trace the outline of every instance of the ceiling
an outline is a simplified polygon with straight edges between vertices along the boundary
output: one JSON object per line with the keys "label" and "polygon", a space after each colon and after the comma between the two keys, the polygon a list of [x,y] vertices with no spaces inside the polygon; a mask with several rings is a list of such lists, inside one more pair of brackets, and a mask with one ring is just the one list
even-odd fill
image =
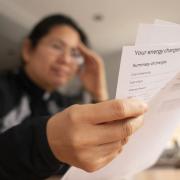
{"label": "ceiling", "polygon": [[[130,45],[134,43],[138,25],[140,23],[152,23],[157,18],[180,23],[180,0],[107,0],[38,0],[33,0],[29,1],[23,0],[0,0],[0,39],[1,37],[0,45],[1,49],[0,52],[1,57],[9,56],[9,57],[17,55],[17,50],[23,37],[25,36],[33,25],[46,15],[53,13],[64,13],[74,17],[78,21],[89,36],[93,48],[102,55],[111,54],[120,51],[123,45]],[[95,21],[93,17],[99,15],[103,16],[102,21]],[[4,49],[4,54],[2,53]]]}
{"label": "ceiling", "polygon": [[[137,27],[139,23],[152,23],[154,19],[158,18],[161,19],[168,20],[180,23],[180,1],[178,0],[121,0],[50,0],[33,0],[29,1],[21,0],[0,0],[0,12],[11,19],[15,22],[28,29],[31,28],[34,23],[44,16],[53,13],[64,13],[69,15],[75,18],[83,27],[90,37],[93,46],[98,52],[105,53],[110,53],[108,52],[119,50],[121,46],[126,44],[130,44],[134,43]],[[103,14],[104,20],[100,22],[93,21],[93,16],[96,14]],[[15,31],[12,28],[11,31]]]}

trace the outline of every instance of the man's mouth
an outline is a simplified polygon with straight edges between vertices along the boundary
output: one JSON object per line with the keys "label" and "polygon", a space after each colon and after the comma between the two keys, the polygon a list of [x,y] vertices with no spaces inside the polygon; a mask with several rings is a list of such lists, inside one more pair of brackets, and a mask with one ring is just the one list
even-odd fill
{"label": "man's mouth", "polygon": [[53,72],[58,76],[68,76],[68,74],[69,74],[67,69],[63,68],[52,68]]}

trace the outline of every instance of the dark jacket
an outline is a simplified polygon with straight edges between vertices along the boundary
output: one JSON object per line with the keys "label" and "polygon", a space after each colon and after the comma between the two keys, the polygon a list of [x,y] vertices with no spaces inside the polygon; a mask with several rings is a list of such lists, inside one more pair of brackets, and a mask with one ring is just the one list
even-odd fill
{"label": "dark jacket", "polygon": [[72,97],[64,96],[56,92],[50,94],[41,89],[30,80],[22,69],[15,72],[9,72],[1,75],[0,78],[0,149],[0,179],[7,180],[5,179],[30,180],[38,180],[43,179],[55,174],[59,174],[63,175],[68,169],[68,165],[58,161],[53,155],[49,147],[46,136],[46,124],[49,116],[59,111],[60,111],[73,104],[82,102],[83,95],[81,93],[77,96]]}

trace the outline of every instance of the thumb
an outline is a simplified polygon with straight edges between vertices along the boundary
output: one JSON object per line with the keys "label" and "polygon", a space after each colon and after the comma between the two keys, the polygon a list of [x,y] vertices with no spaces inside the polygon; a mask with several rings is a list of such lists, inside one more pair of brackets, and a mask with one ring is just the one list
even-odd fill
{"label": "thumb", "polygon": [[136,117],[141,115],[145,112],[147,111],[147,104],[146,104],[142,101],[135,99],[125,99],[121,100],[111,100],[99,103],[94,104],[90,104],[84,105],[74,106],[74,110],[72,111],[76,118],[77,119],[84,122],[84,121],[93,124],[97,124],[109,122],[116,120],[121,120]]}

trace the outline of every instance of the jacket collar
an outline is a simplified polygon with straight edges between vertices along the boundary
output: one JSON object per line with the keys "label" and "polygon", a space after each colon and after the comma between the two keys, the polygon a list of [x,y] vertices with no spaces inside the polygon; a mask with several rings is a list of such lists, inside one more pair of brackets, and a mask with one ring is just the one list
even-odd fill
{"label": "jacket collar", "polygon": [[41,98],[45,100],[49,99],[50,95],[50,93],[41,88],[30,79],[29,76],[28,76],[23,68],[20,68],[18,71],[18,77],[20,81],[21,86],[23,86],[23,87],[28,94],[33,97],[36,97]]}

